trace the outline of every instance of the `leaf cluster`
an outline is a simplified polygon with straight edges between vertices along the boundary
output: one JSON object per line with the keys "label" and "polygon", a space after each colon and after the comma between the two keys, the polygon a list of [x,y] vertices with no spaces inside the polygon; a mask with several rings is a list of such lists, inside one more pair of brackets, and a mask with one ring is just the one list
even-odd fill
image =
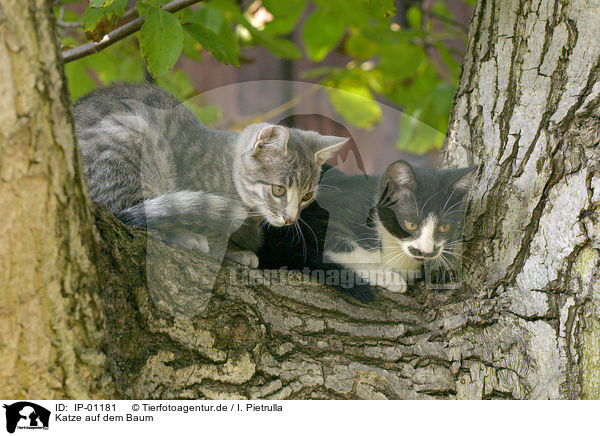
{"label": "leaf cluster", "polygon": [[[117,43],[98,53],[67,64],[66,69],[73,98],[78,98],[97,86],[116,81],[139,81],[143,79],[144,67],[164,87],[183,100],[195,94],[189,78],[176,64],[182,56],[199,63],[207,53],[220,62],[238,67],[244,60],[243,47],[254,45],[263,46],[278,58],[294,60],[305,56],[317,65],[303,76],[332,87],[329,95],[332,105],[348,122],[365,129],[373,128],[381,119],[382,111],[376,98],[401,108],[404,113],[400,120],[398,147],[420,153],[441,145],[460,68],[458,61],[460,54],[453,52],[452,45],[466,37],[464,26],[457,22],[441,0],[426,8],[420,0],[256,0],[243,10],[237,0],[208,0],[174,13],[162,9],[169,0],[136,0],[134,10],[127,10],[128,0],[90,0],[83,14],[78,14],[66,3],[77,3],[70,0],[63,0],[55,6],[59,22],[79,22],[82,28],[63,32],[61,42],[64,48],[80,45],[86,40],[99,41],[112,30],[141,15],[146,19],[137,35]],[[205,122],[214,122],[220,118],[219,108],[195,104],[193,108]],[[333,67],[319,65],[335,50],[350,60],[345,65]],[[297,30],[303,47],[295,44],[290,37]],[[399,3],[403,5],[402,11],[395,9]]]}

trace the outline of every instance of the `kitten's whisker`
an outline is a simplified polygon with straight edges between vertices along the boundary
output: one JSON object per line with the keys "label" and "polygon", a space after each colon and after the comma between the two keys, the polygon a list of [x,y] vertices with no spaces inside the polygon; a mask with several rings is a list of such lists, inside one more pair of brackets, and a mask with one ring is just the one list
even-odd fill
{"label": "kitten's whisker", "polygon": [[462,199],[461,201],[458,202],[454,204],[446,210],[447,209],[443,209],[442,212],[442,216],[446,216],[452,209],[459,205],[462,205],[463,203]]}
{"label": "kitten's whisker", "polygon": [[441,216],[445,217],[452,214],[457,213],[465,213],[466,211],[466,209],[459,209],[457,210],[449,212],[451,211],[446,212],[444,215]]}
{"label": "kitten's whisker", "polygon": [[382,263],[387,263],[391,264],[396,261],[399,260],[403,259],[406,255],[405,253],[401,252],[396,252],[390,257],[382,256]]}
{"label": "kitten's whisker", "polygon": [[447,254],[458,260],[465,259],[475,263],[475,264],[479,265],[483,264],[480,258],[478,258],[462,253],[446,252],[446,254]]}
{"label": "kitten's whisker", "polygon": [[456,185],[455,185],[452,191],[448,197],[442,209],[441,215],[444,216],[444,212],[447,205],[456,190]]}
{"label": "kitten's whisker", "polygon": [[326,189],[332,191],[342,192],[342,191],[339,187],[332,185],[319,184],[318,187],[319,191],[321,189]]}
{"label": "kitten's whisker", "polygon": [[421,209],[421,212],[418,211],[418,208],[417,211],[417,215],[420,216],[421,216],[424,211],[425,208],[427,204],[432,198],[440,193],[439,190],[438,192],[431,194],[427,200],[426,200]]}
{"label": "kitten's whisker", "polygon": [[420,214],[418,205],[416,197],[413,192],[410,192],[410,194],[415,204],[415,208],[417,211],[417,218],[420,218]]}
{"label": "kitten's whisker", "polygon": [[299,222],[294,222],[294,226],[297,230],[302,241],[304,262],[305,260],[306,262],[306,256],[307,252],[305,239],[301,229],[298,223]]}
{"label": "kitten's whisker", "polygon": [[382,261],[384,261],[388,263],[392,263],[398,260],[400,260],[409,255],[401,248],[399,248],[390,254],[394,256],[390,259],[387,259],[388,256],[384,255],[381,256]]}
{"label": "kitten's whisker", "polygon": [[317,255],[318,255],[319,250],[318,239],[315,233],[308,223],[305,221],[300,217],[299,216],[298,220],[305,225],[306,225],[311,232],[314,238],[316,251]]}
{"label": "kitten's whisker", "polygon": [[443,254],[436,259],[436,260],[440,260],[439,261],[437,265],[444,269],[443,270],[447,271],[450,277],[450,280],[453,281],[453,277],[452,270],[451,266]]}
{"label": "kitten's whisker", "polygon": [[257,231],[257,237],[260,237],[261,232],[265,230],[265,226],[266,227],[268,223],[264,218],[259,224]]}
{"label": "kitten's whisker", "polygon": [[457,241],[453,241],[447,242],[443,245],[446,246],[452,246],[450,247],[460,246],[464,244],[471,244],[475,243],[475,241],[471,241],[455,240]]}

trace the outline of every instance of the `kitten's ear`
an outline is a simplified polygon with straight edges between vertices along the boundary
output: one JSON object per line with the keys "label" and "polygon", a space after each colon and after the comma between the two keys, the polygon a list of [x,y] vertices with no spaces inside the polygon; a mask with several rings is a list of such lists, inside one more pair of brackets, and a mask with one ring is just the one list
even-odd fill
{"label": "kitten's ear", "polygon": [[340,137],[334,136],[321,136],[319,139],[319,143],[321,148],[315,152],[315,158],[317,162],[321,165],[331,158],[348,142],[349,138]]}
{"label": "kitten's ear", "polygon": [[472,187],[475,174],[477,173],[479,166],[473,166],[471,167],[463,168],[458,170],[460,175],[458,179],[453,183],[455,189],[466,192],[470,191]]}
{"label": "kitten's ear", "polygon": [[289,133],[288,129],[282,126],[274,125],[269,125],[262,128],[253,138],[250,145],[250,151],[256,152],[267,149],[278,149],[286,153],[287,151],[287,145],[289,138]]}
{"label": "kitten's ear", "polygon": [[407,162],[401,160],[393,163],[387,168],[382,178],[381,187],[381,196],[379,201],[379,205],[385,204],[394,199],[399,200],[411,195],[416,187],[416,183],[414,173],[411,167]]}
{"label": "kitten's ear", "polygon": [[402,160],[399,160],[388,166],[383,177],[383,185],[393,188],[396,190],[401,189],[413,189],[416,185],[414,173],[410,164]]}

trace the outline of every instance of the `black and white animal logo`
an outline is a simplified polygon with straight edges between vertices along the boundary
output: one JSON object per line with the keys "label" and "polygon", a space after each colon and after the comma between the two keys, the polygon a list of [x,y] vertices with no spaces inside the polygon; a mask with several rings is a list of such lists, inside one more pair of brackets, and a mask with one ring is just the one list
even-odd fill
{"label": "black and white animal logo", "polygon": [[51,412],[43,407],[31,402],[21,401],[8,405],[2,405],[6,410],[6,428],[9,433],[14,433],[17,428],[22,429],[48,429]]}

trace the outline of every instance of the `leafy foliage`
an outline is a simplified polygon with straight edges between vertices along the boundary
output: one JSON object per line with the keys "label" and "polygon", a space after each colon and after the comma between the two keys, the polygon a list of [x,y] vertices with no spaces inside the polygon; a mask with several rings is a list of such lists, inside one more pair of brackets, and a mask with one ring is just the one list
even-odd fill
{"label": "leafy foliage", "polygon": [[[144,70],[140,56],[150,74],[156,77],[160,85],[184,100],[193,96],[195,91],[188,77],[177,65],[181,56],[201,63],[206,53],[220,62],[238,67],[243,59],[242,50],[247,46],[260,45],[279,58],[293,60],[305,56],[317,65],[305,74],[305,78],[317,80],[330,87],[328,94],[333,107],[350,123],[365,129],[373,128],[381,119],[382,111],[376,99],[383,99],[403,110],[397,146],[418,154],[441,145],[446,129],[454,91],[460,70],[455,42],[465,39],[465,26],[455,22],[451,12],[442,0],[424,6],[423,0],[256,0],[243,10],[237,0],[206,0],[176,13],[170,13],[161,8],[170,0],[136,0],[135,7],[136,14],[147,17],[139,33],[96,54],[67,64],[66,69],[73,98],[77,98],[98,86],[115,81],[143,81]],[[56,14],[66,20],[81,22],[81,30],[64,34],[61,41],[64,48],[80,45],[87,40],[99,41],[110,31],[135,17],[134,11],[126,12],[127,0],[88,0],[83,14],[78,14],[68,5],[85,1],[62,0],[56,7]],[[196,101],[189,106],[206,122],[216,122],[221,116],[219,109]],[[335,50],[350,60],[343,66],[319,66]],[[298,28],[302,47],[295,44],[290,36]],[[462,0],[472,6],[476,0]]]}
{"label": "leafy foliage", "polygon": [[343,23],[334,19],[327,14],[320,10],[316,10],[305,21],[302,31],[302,37],[304,42],[308,57],[312,60],[316,62],[323,60],[328,53],[337,46],[344,35],[346,29]]}
{"label": "leafy foliage", "polygon": [[[350,90],[360,96],[380,95],[403,109],[405,115],[400,118],[400,133],[397,144],[399,148],[419,153],[441,146],[444,138],[443,133],[446,129],[456,82],[459,74],[459,65],[445,42],[451,39],[464,38],[464,31],[456,26],[451,26],[452,16],[444,4],[438,1],[428,13],[446,18],[441,27],[433,25],[420,4],[411,2],[404,15],[404,23],[399,22],[393,1],[381,0],[364,1],[358,0],[315,0],[318,8],[306,21],[303,31],[303,40],[308,57],[316,61],[322,60],[331,50],[338,48],[355,59],[344,68],[323,70],[318,68],[306,76],[313,77],[321,75],[327,85],[340,89]],[[350,122],[361,127],[372,127],[381,115],[372,107],[377,103],[362,99],[363,104],[353,104],[345,94],[340,94],[331,100],[335,108]],[[321,29],[334,19],[336,24],[330,24],[327,31]],[[338,28],[342,28],[343,40]],[[342,46],[337,45],[341,38]],[[360,113],[367,111],[369,116]]]}
{"label": "leafy foliage", "polygon": [[[115,27],[125,11],[127,4],[127,0],[106,0],[102,6],[91,7],[87,9],[82,19],[82,25],[85,33],[88,38],[94,41],[98,41],[102,39],[103,36],[111,31]],[[100,4],[102,2],[98,1],[96,3]]]}
{"label": "leafy foliage", "polygon": [[382,113],[381,108],[375,100],[367,87],[351,83],[338,83],[336,88],[329,88],[328,91],[331,102],[334,107],[348,122],[361,128],[370,129],[381,119]]}
{"label": "leafy foliage", "polygon": [[146,15],[146,19],[140,31],[139,38],[141,54],[146,61],[148,70],[153,76],[159,76],[163,74],[175,65],[183,48],[183,31],[179,20],[173,15],[159,8],[151,8]]}

